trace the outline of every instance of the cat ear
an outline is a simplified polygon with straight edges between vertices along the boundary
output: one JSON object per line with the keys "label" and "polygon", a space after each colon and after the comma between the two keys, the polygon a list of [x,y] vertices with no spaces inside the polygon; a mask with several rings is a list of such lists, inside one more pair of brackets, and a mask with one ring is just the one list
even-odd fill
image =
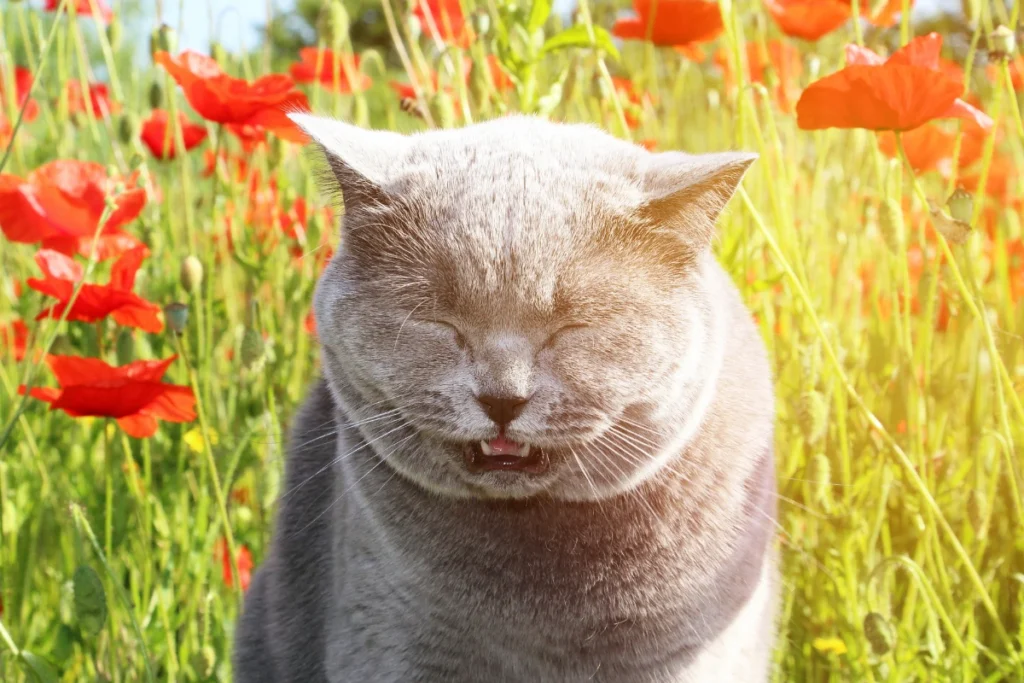
{"label": "cat ear", "polygon": [[394,132],[368,130],[332,119],[305,113],[289,113],[288,117],[314,140],[323,153],[330,171],[332,189],[340,189],[345,205],[350,207],[360,202],[387,203],[387,194],[384,188],[393,162],[408,148],[409,138]]}
{"label": "cat ear", "polygon": [[716,220],[736,190],[747,169],[758,158],[758,154],[743,152],[728,152],[694,155],[675,152],[651,154],[644,176],[645,201],[640,209],[641,217],[661,233],[671,233],[676,240],[682,241],[688,256],[692,257],[707,247],[712,239]]}

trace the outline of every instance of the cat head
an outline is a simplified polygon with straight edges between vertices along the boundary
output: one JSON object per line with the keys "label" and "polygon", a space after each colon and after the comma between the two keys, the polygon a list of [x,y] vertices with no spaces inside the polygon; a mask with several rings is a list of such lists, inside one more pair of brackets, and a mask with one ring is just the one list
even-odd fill
{"label": "cat head", "polygon": [[318,283],[315,310],[328,384],[377,453],[401,474],[442,495],[519,498],[542,494],[568,500],[596,499],[621,493],[656,475],[708,402],[722,354],[714,287],[708,277],[714,222],[756,156],[742,153],[708,154],[652,153],[587,126],[556,124],[526,117],[510,117],[460,129],[411,135],[365,130],[329,119],[295,113],[292,117],[323,150],[332,188],[340,190],[345,205],[341,246]]}

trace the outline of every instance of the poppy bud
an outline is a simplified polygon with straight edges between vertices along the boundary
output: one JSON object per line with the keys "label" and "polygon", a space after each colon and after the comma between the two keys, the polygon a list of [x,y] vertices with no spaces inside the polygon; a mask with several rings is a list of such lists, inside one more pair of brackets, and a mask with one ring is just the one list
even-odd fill
{"label": "poppy bud", "polygon": [[947,200],[947,208],[951,217],[957,221],[969,224],[973,217],[974,207],[973,196],[968,192],[961,188],[957,188]]}
{"label": "poppy bud", "polygon": [[122,144],[129,144],[138,136],[140,129],[140,123],[138,117],[132,112],[127,112],[120,117],[118,123],[118,137]]}
{"label": "poppy bud", "polygon": [[116,341],[116,354],[119,365],[126,365],[134,360],[134,338],[132,332],[128,329],[122,329],[118,335]]}
{"label": "poppy bud", "polygon": [[216,664],[216,652],[210,645],[206,645],[191,656],[190,661],[194,674],[200,679],[204,680],[210,678],[214,672]]}
{"label": "poppy bud", "polygon": [[886,197],[879,207],[879,228],[888,247],[897,253],[903,251],[904,237],[905,233],[902,208],[894,198]]}
{"label": "poppy bud", "polygon": [[166,24],[162,24],[152,31],[150,37],[150,54],[152,56],[161,51],[173,54],[176,51],[177,43],[176,31]]}
{"label": "poppy bud", "polygon": [[107,27],[106,32],[107,38],[110,45],[113,50],[117,50],[120,46],[123,33],[121,23],[118,19],[114,18]]}
{"label": "poppy bud", "polygon": [[160,109],[163,103],[163,92],[161,84],[157,81],[154,81],[149,88],[148,96],[150,107],[153,109]]}
{"label": "poppy bud", "polygon": [[262,364],[265,359],[265,343],[261,334],[253,328],[247,327],[244,332],[241,344],[240,355],[242,365],[246,370],[258,369]]}
{"label": "poppy bud", "polygon": [[175,302],[164,306],[164,313],[168,328],[176,334],[181,334],[184,330],[187,324],[189,315],[189,308],[187,304]]}
{"label": "poppy bud", "polygon": [[191,294],[198,290],[203,280],[204,270],[201,262],[195,255],[190,255],[181,263],[180,274],[180,281],[182,286],[185,291]]}
{"label": "poppy bud", "polygon": [[876,612],[869,612],[865,617],[863,624],[863,630],[874,654],[881,656],[892,650],[896,640],[896,630],[884,616]]}
{"label": "poppy bud", "polygon": [[486,36],[490,32],[491,26],[491,18],[488,12],[484,10],[481,10],[473,14],[473,27],[475,32],[482,38]]}
{"label": "poppy bud", "polygon": [[988,35],[990,54],[990,59],[997,61],[1007,61],[1012,57],[1016,49],[1014,32],[1004,25],[1001,25]]}
{"label": "poppy bud", "polygon": [[415,42],[420,38],[423,32],[422,22],[415,15],[411,15],[408,20],[409,24],[409,31],[411,40]]}
{"label": "poppy bud", "polygon": [[342,2],[336,2],[331,3],[323,8],[318,16],[316,28],[318,33],[328,45],[340,46],[345,37],[349,36],[350,26],[350,18]]}

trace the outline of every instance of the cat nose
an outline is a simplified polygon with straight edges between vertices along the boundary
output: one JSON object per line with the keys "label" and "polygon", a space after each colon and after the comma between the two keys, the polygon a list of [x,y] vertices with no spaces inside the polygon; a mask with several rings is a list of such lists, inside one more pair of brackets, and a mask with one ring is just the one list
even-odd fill
{"label": "cat nose", "polygon": [[481,395],[476,398],[483,407],[489,418],[501,427],[505,426],[516,418],[522,411],[528,399],[524,397],[510,396]]}

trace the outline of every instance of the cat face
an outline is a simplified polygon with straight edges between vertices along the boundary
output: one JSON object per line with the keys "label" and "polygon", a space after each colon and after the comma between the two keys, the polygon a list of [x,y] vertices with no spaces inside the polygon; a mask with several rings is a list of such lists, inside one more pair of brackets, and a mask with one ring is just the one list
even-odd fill
{"label": "cat face", "polygon": [[585,127],[557,125],[529,119],[506,119],[465,129],[409,137],[362,131],[329,120],[295,117],[324,148],[346,202],[342,246],[318,284],[315,306],[328,380],[368,442],[396,471],[443,495],[520,498],[543,494],[570,500],[596,499],[627,491],[660,470],[705,404],[720,362],[720,324],[705,273],[711,224],[752,158],[739,155],[663,158]]}

